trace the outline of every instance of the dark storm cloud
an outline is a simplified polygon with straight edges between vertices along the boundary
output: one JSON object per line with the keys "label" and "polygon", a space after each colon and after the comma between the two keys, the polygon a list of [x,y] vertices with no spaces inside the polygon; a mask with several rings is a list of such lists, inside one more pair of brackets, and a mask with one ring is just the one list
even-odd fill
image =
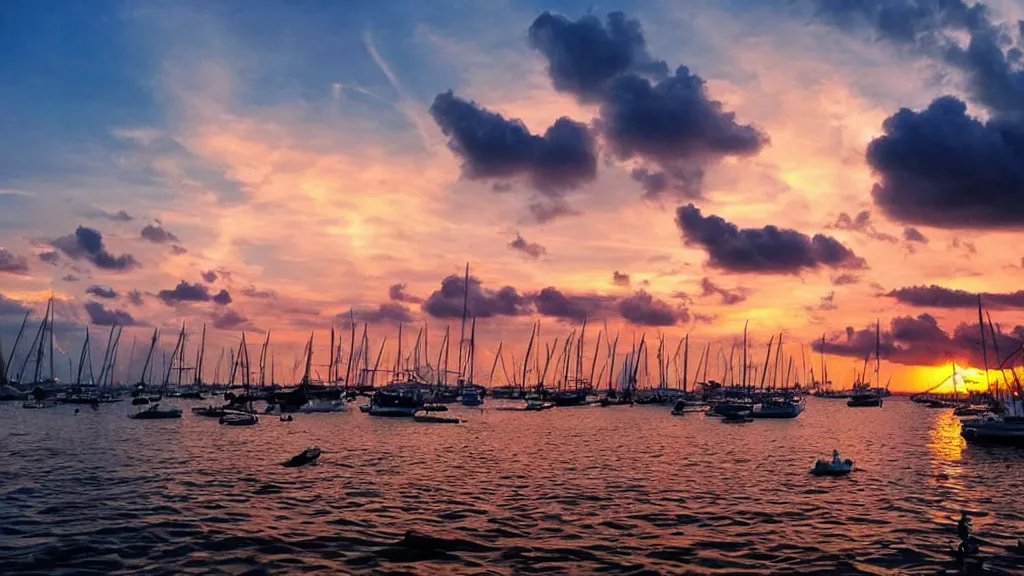
{"label": "dark storm cloud", "polygon": [[950,228],[1024,228],[1024,121],[990,120],[983,122],[966,114],[966,104],[954,97],[941,97],[920,113],[904,108],[886,120],[883,125],[884,134],[871,142],[867,150],[867,160],[880,179],[871,192],[875,202],[889,217],[901,222]]}
{"label": "dark storm cloud", "polygon": [[679,306],[674,306],[662,300],[656,298],[642,290],[629,297],[622,300],[618,303],[618,309],[621,316],[632,324],[643,326],[671,326],[681,322],[688,322],[691,316],[686,308]]}
{"label": "dark storm cloud", "polygon": [[51,245],[59,250],[69,257],[75,260],[85,259],[102,269],[117,271],[124,271],[139,267],[138,262],[129,254],[123,254],[116,257],[106,250],[101,233],[91,228],[79,226],[73,235],[63,236],[52,241]]}
{"label": "dark storm cloud", "polygon": [[212,302],[219,305],[226,305],[232,303],[232,298],[227,290],[221,289],[218,293],[211,297]]}
{"label": "dark storm cloud", "polygon": [[608,14],[606,24],[594,15],[586,15],[574,22],[563,16],[545,12],[538,16],[528,30],[529,45],[543,54],[548,62],[548,72],[556,89],[575,94],[587,101],[600,101],[614,79],[627,72],[635,72],[660,78],[668,75],[667,65],[650,57],[639,21],[625,17],[623,12],[616,11]]}
{"label": "dark storm cloud", "polygon": [[77,282],[81,279],[77,276],[71,273],[67,274],[62,277],[62,281],[67,282]]}
{"label": "dark storm cloud", "polygon": [[436,96],[429,112],[448,139],[449,148],[463,159],[463,175],[470,179],[505,179],[521,176],[527,178],[535,189],[546,195],[558,197],[565,189],[575,188],[596,177],[596,143],[586,126],[564,117],[558,119],[542,136],[532,135],[520,119],[506,119],[502,115],[486,110],[475,103],[458,98],[450,90]]}
{"label": "dark storm cloud", "polygon": [[1024,112],[1024,70],[1021,66],[1021,44],[1020,23],[1011,24],[994,21],[986,5],[980,2],[968,4],[962,0],[862,0],[855,2],[827,0],[814,0],[821,18],[846,28],[854,28],[865,25],[874,30],[881,38],[912,49],[962,72],[968,92],[973,100],[999,115],[1014,116]]}
{"label": "dark storm cloud", "polygon": [[[976,308],[978,303],[978,294],[961,290],[955,290],[934,285],[926,286],[903,287],[889,292],[885,295],[902,303],[920,307],[951,308]],[[1009,293],[995,293],[987,292],[981,293],[982,302],[985,307],[995,309],[1015,309],[1024,308],[1024,289]]]}
{"label": "dark storm cloud", "polygon": [[276,291],[269,289],[258,289],[254,286],[251,285],[241,290],[241,294],[249,298],[260,299],[268,299],[272,300],[278,298]]}
{"label": "dark storm cloud", "polygon": [[680,229],[687,245],[701,246],[709,255],[708,264],[712,267],[738,273],[795,274],[807,269],[826,267],[840,269],[859,269],[867,267],[865,261],[833,237],[820,234],[810,237],[798,231],[769,226],[757,229],[741,229],[714,214],[706,217],[692,204],[678,208],[676,222]]}
{"label": "dark storm cloud", "polygon": [[4,295],[0,293],[0,316],[19,315],[23,316],[29,309],[20,302]]}
{"label": "dark storm cloud", "polygon": [[870,211],[864,210],[852,217],[848,214],[844,212],[840,213],[836,220],[830,227],[836,229],[857,232],[865,235],[873,239],[889,243],[898,243],[899,239],[892,235],[876,230],[872,222]]}
{"label": "dark storm cloud", "polygon": [[617,270],[613,271],[612,278],[612,283],[617,286],[628,287],[631,283],[631,279],[629,274],[620,272]]}
{"label": "dark storm cloud", "polygon": [[611,297],[596,295],[587,295],[567,294],[554,287],[546,287],[531,297],[538,313],[544,316],[577,321],[587,318],[594,318],[601,317],[607,314],[609,308],[614,301]]}
{"label": "dark storm cloud", "polygon": [[530,45],[545,57],[553,84],[557,90],[574,94],[583,101],[599,104],[599,116],[594,123],[612,151],[622,159],[646,159],[662,168],[661,173],[635,172],[633,177],[644,186],[648,196],[658,196],[671,188],[678,191],[681,197],[699,197],[704,165],[726,156],[742,156],[755,154],[768,144],[768,136],[754,126],[738,124],[734,114],[708,96],[704,80],[682,65],[671,73],[667,64],[649,56],[640,23],[619,12],[610,13],[605,24],[591,14],[574,21],[544,11],[532,24],[529,31]]}
{"label": "dark storm cloud", "polygon": [[542,244],[527,241],[522,235],[517,232],[515,239],[508,243],[508,248],[521,253],[526,257],[535,260],[546,254],[546,249]]}
{"label": "dark storm cloud", "polygon": [[929,239],[914,227],[906,227],[903,231],[903,239],[909,243],[915,243],[928,244]]}
{"label": "dark storm cloud", "polygon": [[725,305],[734,305],[742,302],[746,300],[748,296],[748,291],[742,287],[730,290],[716,284],[709,278],[706,277],[701,280],[701,297],[707,297],[717,295],[721,297],[721,303]]}
{"label": "dark storm cloud", "polygon": [[111,326],[116,325],[124,327],[139,326],[145,325],[144,323],[140,323],[127,312],[122,310],[109,309],[99,302],[88,302],[83,306],[87,313],[91,324],[101,326]]}
{"label": "dark storm cloud", "polygon": [[397,283],[390,286],[388,292],[390,300],[397,302],[415,303],[418,304],[423,302],[422,298],[410,294],[406,292],[407,288],[406,284],[402,283]]}
{"label": "dark storm cloud", "polygon": [[55,251],[47,251],[38,254],[39,260],[47,264],[56,265],[60,258],[59,252]]}
{"label": "dark storm cloud", "polygon": [[[468,315],[484,318],[494,316],[518,316],[529,312],[529,301],[514,288],[508,285],[497,290],[483,288],[479,279],[470,276],[467,303]],[[440,289],[433,292],[422,304],[423,311],[436,318],[461,318],[466,285],[464,277],[460,275],[450,275],[442,281]]]}
{"label": "dark storm cloud", "polygon": [[85,292],[90,295],[106,299],[113,299],[117,297],[117,292],[112,288],[108,286],[98,285],[92,285],[87,288]]}
{"label": "dark storm cloud", "polygon": [[4,248],[0,248],[0,273],[8,273],[22,275],[27,274],[29,270],[27,258],[23,256],[17,256]]}
{"label": "dark storm cloud", "polygon": [[179,245],[172,245],[170,249],[172,254],[177,255],[182,255],[187,253],[188,251],[187,249]]}
{"label": "dark storm cloud", "polygon": [[217,281],[218,277],[216,272],[212,270],[206,271],[201,272],[201,276],[204,281],[208,283],[213,283]]}
{"label": "dark storm cloud", "polygon": [[208,289],[205,285],[196,283],[192,284],[182,280],[175,288],[160,290],[157,295],[165,304],[172,305],[183,302],[208,302],[212,299]]}
{"label": "dark storm cloud", "polygon": [[[916,316],[896,317],[891,320],[888,327],[883,326],[880,333],[880,354],[882,358],[898,364],[917,366],[933,366],[947,363],[951,360],[977,367],[982,366],[981,335],[979,325],[962,323],[957,326],[951,335],[940,327],[936,319],[927,313]],[[832,336],[823,343],[820,339],[812,343],[812,349],[818,352],[860,359],[875,353],[875,325],[859,330],[847,326],[845,334]],[[1024,327],[1017,326],[1011,335],[1003,332],[1001,327],[997,327],[997,343],[1000,353],[1004,355],[1020,348]],[[991,340],[991,333],[986,325],[985,336],[988,342],[989,366],[997,365]]]}
{"label": "dark storm cloud", "polygon": [[234,330],[247,327],[250,319],[244,314],[232,308],[226,308],[213,313],[213,325],[216,329],[223,330]]}
{"label": "dark storm cloud", "polygon": [[158,222],[156,225],[148,224],[141,230],[140,236],[144,239],[157,244],[174,243],[179,242],[179,239],[176,235],[165,229]]}

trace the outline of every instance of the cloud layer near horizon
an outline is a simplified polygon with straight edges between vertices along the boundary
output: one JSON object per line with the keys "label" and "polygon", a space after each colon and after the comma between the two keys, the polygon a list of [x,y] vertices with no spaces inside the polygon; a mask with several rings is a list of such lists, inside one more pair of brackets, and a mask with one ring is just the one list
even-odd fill
{"label": "cloud layer near horizon", "polygon": [[[602,13],[554,3],[545,11],[526,3],[412,9],[354,20],[340,7],[326,5],[308,13],[269,5],[254,6],[250,28],[216,5],[191,1],[132,9],[101,1],[79,23],[64,10],[48,15],[29,3],[11,13],[20,28],[18,57],[48,63],[43,69],[12,68],[11,89],[0,98],[0,314],[6,327],[30,309],[39,317],[52,291],[63,322],[161,327],[210,324],[212,341],[226,343],[241,329],[272,331],[277,346],[299,348],[309,333],[350,318],[377,323],[380,338],[400,322],[459,323],[466,291],[461,267],[472,262],[468,302],[485,348],[525,346],[535,320],[552,320],[551,337],[585,318],[609,322],[609,330],[686,333],[727,346],[748,319],[757,335],[785,332],[793,342],[882,319],[930,317],[954,341],[960,323],[973,321],[976,294],[1005,327],[1024,323],[1016,292],[1024,272],[1015,237],[1024,222],[1024,143],[1020,31],[1012,27],[1024,10],[956,3],[909,3],[937,10],[890,11],[902,2],[827,3],[808,0],[779,8],[778,3],[695,3]],[[77,51],[35,40],[73,23],[89,35],[103,21],[108,34],[91,36]],[[942,361],[905,350],[899,360]],[[343,62],[324,63],[323,53],[352,55]],[[84,72],[73,65],[84,57],[98,64]]]}

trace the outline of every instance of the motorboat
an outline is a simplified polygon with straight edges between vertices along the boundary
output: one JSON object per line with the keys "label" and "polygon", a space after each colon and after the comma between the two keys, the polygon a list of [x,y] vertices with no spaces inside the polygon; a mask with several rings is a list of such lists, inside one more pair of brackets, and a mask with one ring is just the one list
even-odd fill
{"label": "motorboat", "polygon": [[319,447],[314,446],[307,449],[282,463],[283,466],[288,467],[300,467],[309,464],[316,463],[322,452]]}
{"label": "motorboat", "polygon": [[43,409],[48,408],[55,407],[56,403],[37,400],[29,400],[22,403],[22,408],[27,409]]}
{"label": "motorboat", "polygon": [[585,390],[579,389],[577,390],[568,390],[557,392],[551,395],[551,400],[555,406],[564,407],[581,405],[587,400],[587,394]]}
{"label": "motorboat", "polygon": [[147,405],[150,403],[147,397],[141,396],[137,396],[132,399],[131,404],[136,406],[141,405]]}
{"label": "motorboat", "polygon": [[1024,446],[1024,417],[1014,417],[1010,416],[1002,417],[992,414],[987,415],[974,419],[961,421],[961,435],[968,443],[985,444],[1000,444],[1020,446]]}
{"label": "motorboat", "polygon": [[233,412],[226,414],[219,419],[220,424],[232,426],[247,426],[257,424],[259,420],[256,414],[245,412]]}
{"label": "motorboat", "polygon": [[182,414],[181,410],[177,408],[171,408],[161,409],[159,404],[153,404],[147,409],[128,416],[133,419],[180,419]]}
{"label": "motorboat", "polygon": [[719,403],[712,405],[708,412],[709,415],[727,417],[731,415],[743,413],[749,413],[753,408],[753,404],[748,402],[719,402]]}
{"label": "motorboat", "polygon": [[777,419],[789,419],[796,418],[804,409],[803,403],[786,398],[782,399],[774,398],[765,398],[759,406],[753,408],[749,413],[750,418]]}
{"label": "motorboat", "polygon": [[841,459],[837,450],[833,450],[832,456],[831,460],[823,459],[818,459],[811,468],[810,473],[817,476],[839,476],[849,474],[853,466],[853,461],[849,459]]}
{"label": "motorboat", "polygon": [[389,417],[411,417],[423,408],[424,404],[421,393],[393,390],[379,390],[374,394],[365,410],[361,407],[360,409],[372,416]]}
{"label": "motorboat", "polygon": [[230,405],[221,407],[215,407],[211,405],[206,407],[196,407],[192,408],[192,414],[199,417],[216,418],[220,418],[231,412],[238,412],[230,408]]}
{"label": "motorboat", "polygon": [[880,395],[868,393],[859,393],[852,396],[847,402],[847,407],[881,407],[883,404],[883,400]]}
{"label": "motorboat", "polygon": [[312,398],[306,403],[299,407],[298,411],[302,413],[318,413],[341,412],[346,410],[346,404],[344,400],[338,399],[334,400],[326,398]]}
{"label": "motorboat", "polygon": [[278,419],[282,422],[292,422],[294,417],[290,414],[282,414]]}
{"label": "motorboat", "polygon": [[981,416],[990,412],[990,406],[965,404],[961,404],[954,409],[954,416],[963,417]]}
{"label": "motorboat", "polygon": [[528,400],[524,409],[526,411],[540,411],[550,409],[555,407],[555,403],[541,401],[537,400]]}
{"label": "motorboat", "polygon": [[675,403],[671,412],[672,416],[681,416],[687,413],[700,413],[708,410],[708,406],[701,404],[693,405],[684,400],[680,399]]}
{"label": "motorboat", "polygon": [[462,405],[474,407],[483,405],[483,397],[477,389],[473,388],[469,388],[464,390],[461,396],[460,401]]}

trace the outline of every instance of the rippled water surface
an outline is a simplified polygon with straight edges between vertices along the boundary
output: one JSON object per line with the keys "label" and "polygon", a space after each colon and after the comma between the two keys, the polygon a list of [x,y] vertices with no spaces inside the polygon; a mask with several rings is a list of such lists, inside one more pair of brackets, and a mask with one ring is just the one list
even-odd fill
{"label": "rippled water surface", "polygon": [[[960,509],[971,511],[991,573],[1024,574],[1024,557],[1012,549],[1024,532],[1024,450],[965,446],[953,415],[892,398],[882,409],[848,409],[842,401],[809,399],[807,411],[796,420],[727,425],[696,413],[674,418],[664,406],[584,407],[527,413],[495,410],[500,401],[489,401],[486,409],[452,408],[469,422],[454,427],[372,418],[355,410],[341,414],[297,415],[290,424],[265,416],[257,426],[234,428],[190,415],[186,401],[182,420],[136,421],[125,417],[133,408],[126,403],[90,409],[25,410],[15,403],[0,406],[0,573],[102,574],[261,573],[529,574],[544,573],[678,574],[809,573],[932,574],[948,566]],[[835,448],[856,461],[855,473],[845,479],[815,478],[806,473],[814,458]],[[317,466],[293,469],[279,463],[314,443],[326,451]]]}

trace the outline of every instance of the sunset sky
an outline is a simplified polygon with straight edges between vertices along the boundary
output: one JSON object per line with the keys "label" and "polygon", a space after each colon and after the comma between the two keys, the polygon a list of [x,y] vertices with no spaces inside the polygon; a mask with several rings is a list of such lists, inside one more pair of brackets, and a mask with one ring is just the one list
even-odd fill
{"label": "sunset sky", "polygon": [[[145,1],[41,1],[0,3],[0,336],[6,356],[26,309],[38,320],[51,292],[57,297],[57,345],[76,360],[85,324],[93,324],[96,364],[111,323],[127,324],[121,347],[160,326],[168,350],[182,320],[195,332],[206,322],[211,355],[237,342],[242,329],[253,344],[269,329],[285,380],[308,333],[317,330],[317,358],[327,352],[327,329],[354,314],[376,343],[406,322],[407,347],[425,321],[435,350],[448,323],[457,335],[466,262],[471,266],[470,312],[477,316],[477,374],[488,372],[499,340],[521,360],[534,321],[547,341],[564,336],[585,316],[628,341],[664,334],[669,346],[691,333],[691,367],[707,341],[727,352],[750,320],[751,356],[761,360],[768,337],[780,333],[799,366],[801,342],[811,356],[825,333],[831,378],[847,386],[882,325],[882,380],[897,390],[927,389],[950,362],[980,366],[977,292],[996,326],[1002,357],[1017,349],[1024,334],[1024,246],[1024,6],[1015,0],[958,3],[933,0],[697,0],[686,2]],[[58,359],[58,377],[66,379],[67,359]]]}

